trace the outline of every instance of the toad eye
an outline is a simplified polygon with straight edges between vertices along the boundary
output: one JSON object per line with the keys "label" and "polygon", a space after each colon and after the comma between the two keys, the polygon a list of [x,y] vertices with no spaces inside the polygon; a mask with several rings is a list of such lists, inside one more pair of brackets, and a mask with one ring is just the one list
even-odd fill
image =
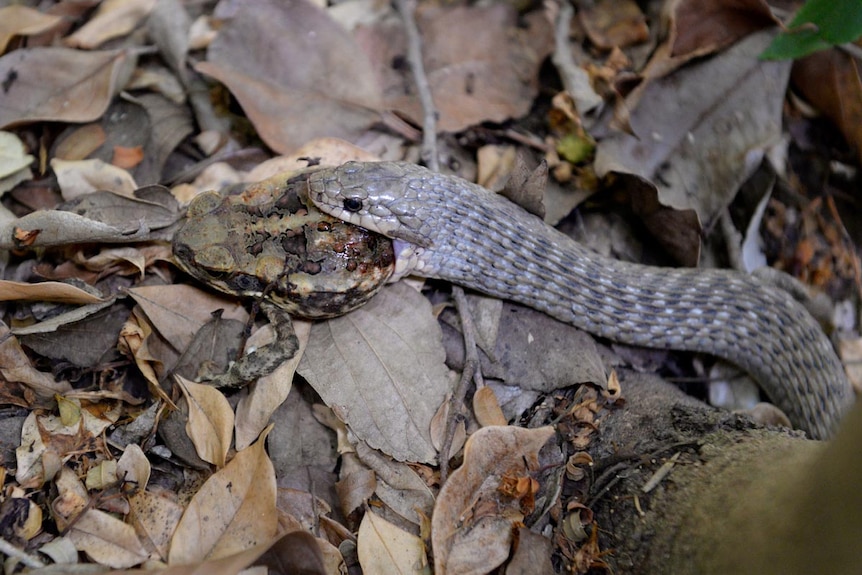
{"label": "toad eye", "polygon": [[343,206],[346,211],[355,213],[361,210],[363,206],[363,203],[361,199],[353,197],[344,199]]}

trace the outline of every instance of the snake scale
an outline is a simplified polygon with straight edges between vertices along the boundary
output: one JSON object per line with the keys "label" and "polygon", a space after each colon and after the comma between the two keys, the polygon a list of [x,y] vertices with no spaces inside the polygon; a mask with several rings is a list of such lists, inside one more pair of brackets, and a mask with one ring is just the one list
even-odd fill
{"label": "snake scale", "polygon": [[396,271],[393,280],[410,274],[444,280],[500,298],[518,302],[601,337],[637,346],[708,353],[728,360],[755,377],[771,400],[787,414],[794,426],[821,440],[830,437],[853,398],[852,388],[828,338],[807,311],[786,292],[748,275],[728,270],[675,269],[628,263],[600,256],[561,233],[503,197],[457,177],[438,174],[414,164],[394,162],[367,163],[352,161],[339,167],[317,171],[308,178],[309,199],[324,213],[395,239]]}

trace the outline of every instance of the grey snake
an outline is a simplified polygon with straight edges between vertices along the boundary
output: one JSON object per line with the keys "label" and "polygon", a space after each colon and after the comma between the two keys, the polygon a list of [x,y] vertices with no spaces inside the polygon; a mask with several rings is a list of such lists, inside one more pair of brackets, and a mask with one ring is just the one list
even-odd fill
{"label": "grey snake", "polygon": [[350,162],[339,167],[318,171],[309,176],[308,197],[323,212],[394,239],[397,254],[395,279],[409,274],[445,280],[480,292],[526,305],[605,339],[645,347],[708,353],[733,362],[756,379],[770,399],[787,414],[793,425],[821,440],[830,437],[853,399],[853,391],[829,339],[807,310],[787,293],[752,276],[728,270],[653,267],[605,258],[581,245],[503,197],[460,178],[438,174],[414,164],[390,162],[370,163]]}

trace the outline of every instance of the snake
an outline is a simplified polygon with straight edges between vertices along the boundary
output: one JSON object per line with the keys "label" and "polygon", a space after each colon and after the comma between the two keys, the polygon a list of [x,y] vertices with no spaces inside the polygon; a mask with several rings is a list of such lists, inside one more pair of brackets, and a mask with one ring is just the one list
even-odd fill
{"label": "snake", "polygon": [[393,239],[396,262],[391,281],[410,275],[443,280],[495,297],[520,303],[607,340],[643,347],[711,354],[735,364],[754,378],[771,401],[787,415],[792,425],[815,439],[829,439],[855,396],[833,345],[818,323],[791,294],[752,275],[732,270],[660,267],[622,261],[598,255],[504,197],[458,177],[437,173],[415,164],[400,162],[349,162],[337,167],[314,171],[307,180],[307,197],[321,212]]}

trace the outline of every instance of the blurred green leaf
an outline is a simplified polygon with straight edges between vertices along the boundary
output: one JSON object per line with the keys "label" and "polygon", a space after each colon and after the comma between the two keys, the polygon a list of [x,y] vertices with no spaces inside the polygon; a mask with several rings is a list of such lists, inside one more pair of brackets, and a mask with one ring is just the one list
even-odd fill
{"label": "blurred green leaf", "polygon": [[764,59],[795,59],[817,51],[827,49],[834,45],[850,42],[862,36],[862,0],[809,0],[798,12],[788,27],[789,31],[780,33],[760,57]]}

